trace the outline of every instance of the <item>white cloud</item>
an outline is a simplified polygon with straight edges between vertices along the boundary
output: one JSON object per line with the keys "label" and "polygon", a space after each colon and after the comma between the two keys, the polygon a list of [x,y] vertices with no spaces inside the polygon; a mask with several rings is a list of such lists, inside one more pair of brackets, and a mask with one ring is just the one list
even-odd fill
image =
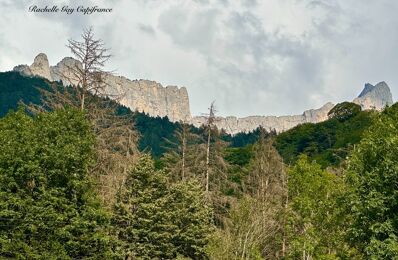
{"label": "white cloud", "polygon": [[146,78],[158,81],[163,84],[187,86],[190,96],[192,114],[204,112],[211,101],[216,100],[218,109],[222,115],[283,114],[301,113],[305,109],[317,107],[328,101],[336,102],[353,99],[360,91],[365,82],[375,83],[384,80],[391,86],[393,93],[398,91],[398,75],[395,70],[398,64],[398,32],[395,27],[398,23],[398,2],[385,0],[364,2],[359,0],[350,1],[338,0],[270,0],[266,1],[246,0],[135,0],[92,1],[82,0],[60,0],[46,1],[61,5],[66,4],[70,6],[85,5],[111,6],[115,9],[112,14],[93,15],[31,14],[26,10],[34,1],[20,1],[0,0],[2,10],[0,34],[0,71],[8,70],[19,63],[31,63],[37,52],[46,52],[53,64],[69,54],[65,46],[67,39],[78,37],[84,27],[93,26],[97,34],[112,50],[113,58],[108,67],[129,78]]}

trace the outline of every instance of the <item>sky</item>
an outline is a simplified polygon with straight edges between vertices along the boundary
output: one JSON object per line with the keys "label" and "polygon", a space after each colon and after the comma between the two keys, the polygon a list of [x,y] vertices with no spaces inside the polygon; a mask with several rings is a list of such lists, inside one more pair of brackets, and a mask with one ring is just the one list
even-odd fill
{"label": "sky", "polygon": [[[388,0],[162,0],[0,0],[0,71],[7,71],[19,64],[31,64],[38,53],[46,53],[52,66],[65,57],[71,55],[65,45],[68,39],[79,39],[83,29],[92,26],[97,37],[103,40],[113,55],[106,68],[131,79],[150,79],[165,85],[185,86],[189,93],[191,112],[194,116],[206,113],[210,103],[214,100],[219,115],[247,116],[252,115],[281,115],[300,114],[305,110],[319,107],[330,101],[335,103],[353,100],[361,91],[365,83],[375,84],[381,81],[387,82],[394,94],[398,94],[398,1]],[[76,12],[70,15],[63,13],[32,13],[27,10],[32,4],[40,7],[57,5],[76,8],[81,5],[87,7],[113,8],[112,13],[85,15]]]}

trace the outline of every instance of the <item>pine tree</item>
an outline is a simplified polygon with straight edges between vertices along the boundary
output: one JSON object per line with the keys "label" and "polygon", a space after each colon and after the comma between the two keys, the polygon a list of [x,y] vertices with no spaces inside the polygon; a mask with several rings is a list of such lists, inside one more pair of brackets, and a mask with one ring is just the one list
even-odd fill
{"label": "pine tree", "polygon": [[205,194],[199,182],[195,180],[184,182],[179,182],[171,186],[168,201],[169,209],[172,214],[172,218],[177,227],[177,232],[173,237],[173,242],[179,255],[192,258],[193,259],[206,259],[205,248],[214,229],[212,221],[212,211],[211,207],[206,199]]}
{"label": "pine tree", "polygon": [[190,182],[183,182],[168,186],[167,174],[159,170],[155,170],[153,161],[149,155],[143,155],[130,173],[117,198],[114,211],[113,223],[116,235],[122,242],[120,250],[122,256],[136,257],[144,259],[172,259],[179,255],[192,257],[194,259],[202,259],[204,248],[207,242],[207,237],[211,230],[211,211],[207,204],[198,184]]}
{"label": "pine tree", "polygon": [[126,256],[135,257],[142,257],[143,259],[164,258],[171,258],[175,254],[175,250],[171,241],[172,235],[176,230],[176,226],[171,222],[171,216],[167,210],[166,198],[167,192],[167,179],[164,172],[155,170],[153,162],[149,155],[143,155],[133,169],[128,175],[124,185],[117,196],[117,200],[115,205],[113,223],[116,229],[116,235],[122,242],[122,251]]}
{"label": "pine tree", "polygon": [[80,40],[69,39],[67,45],[75,60],[64,65],[64,69],[57,72],[57,76],[63,80],[63,84],[69,86],[65,87],[56,82],[50,83],[51,89],[41,89],[42,99],[42,105],[30,105],[31,112],[44,111],[73,107],[85,112],[86,117],[90,120],[96,139],[96,165],[90,169],[91,174],[98,180],[97,188],[104,204],[110,207],[114,202],[117,190],[126,177],[127,170],[136,160],[139,155],[137,144],[139,136],[134,126],[132,113],[125,115],[120,115],[119,106],[115,100],[122,98],[122,93],[115,93],[114,89],[109,88],[109,77],[112,73],[103,69],[111,56],[103,41],[95,37],[93,29],[84,29]]}

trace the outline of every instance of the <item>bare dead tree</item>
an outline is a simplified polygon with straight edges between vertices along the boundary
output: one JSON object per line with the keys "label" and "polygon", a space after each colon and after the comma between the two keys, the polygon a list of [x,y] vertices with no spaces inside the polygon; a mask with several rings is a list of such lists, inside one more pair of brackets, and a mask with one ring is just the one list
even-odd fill
{"label": "bare dead tree", "polygon": [[67,62],[55,73],[63,82],[65,87],[56,82],[51,83],[51,90],[42,90],[42,107],[32,107],[32,111],[60,109],[67,107],[72,107],[84,111],[93,126],[93,130],[97,138],[97,164],[91,169],[91,173],[99,182],[99,192],[104,202],[109,205],[113,202],[114,196],[119,187],[123,182],[129,167],[134,161],[139,153],[137,147],[138,137],[131,114],[119,115],[117,101],[121,96],[110,92],[112,91],[106,79],[113,73],[104,70],[105,64],[111,56],[101,39],[96,39],[92,27],[83,31],[80,40],[68,40],[67,46],[73,55],[74,59]]}
{"label": "bare dead tree", "polygon": [[207,126],[207,138],[206,157],[206,180],[205,191],[208,192],[209,190],[209,183],[210,165],[210,152],[211,134],[213,125],[215,120],[215,116],[216,110],[214,104],[215,102],[213,101],[210,106],[206,124]]}
{"label": "bare dead tree", "polygon": [[165,163],[166,168],[173,174],[173,177],[183,181],[189,178],[195,177],[193,171],[195,163],[195,159],[198,155],[199,151],[198,143],[199,143],[201,139],[199,135],[192,133],[191,127],[188,123],[184,122],[180,122],[180,127],[175,131],[174,135],[175,141],[166,138],[168,152],[164,155],[162,159]]}
{"label": "bare dead tree", "polygon": [[80,41],[69,39],[67,46],[73,55],[76,61],[72,64],[66,64],[67,72],[60,72],[62,78],[67,80],[71,84],[75,86],[81,109],[85,109],[86,94],[91,93],[95,95],[104,95],[106,84],[105,78],[109,72],[104,71],[105,64],[111,56],[108,48],[106,48],[102,40],[94,38],[93,28],[84,29],[82,36],[81,34],[82,40]]}

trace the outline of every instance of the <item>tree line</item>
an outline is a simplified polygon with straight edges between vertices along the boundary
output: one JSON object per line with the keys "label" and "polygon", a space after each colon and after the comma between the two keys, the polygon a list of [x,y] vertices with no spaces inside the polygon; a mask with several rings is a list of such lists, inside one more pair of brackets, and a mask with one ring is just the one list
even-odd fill
{"label": "tree line", "polygon": [[[275,149],[278,136],[259,127],[255,143],[234,149],[223,137],[223,133],[215,125],[215,106],[211,103],[206,123],[199,132],[185,122],[180,122],[172,137],[164,140],[166,152],[156,159],[149,153],[138,149],[140,137],[130,117],[120,112],[107,95],[106,73],[102,69],[109,55],[101,40],[95,40],[91,29],[83,33],[83,41],[69,41],[69,48],[82,65],[69,68],[74,73],[67,75],[75,84],[64,88],[54,85],[48,89],[41,90],[42,105],[24,105],[0,119],[0,257],[5,258],[30,259],[326,259],[394,259],[398,257],[397,233],[398,229],[397,203],[398,171],[398,106],[394,105],[380,113],[371,113],[369,126],[355,146],[347,152],[340,164],[320,165],[317,160],[304,152],[298,154],[295,160],[287,161]],[[360,113],[355,106],[344,104],[335,108],[330,115],[332,122],[346,122]]]}

